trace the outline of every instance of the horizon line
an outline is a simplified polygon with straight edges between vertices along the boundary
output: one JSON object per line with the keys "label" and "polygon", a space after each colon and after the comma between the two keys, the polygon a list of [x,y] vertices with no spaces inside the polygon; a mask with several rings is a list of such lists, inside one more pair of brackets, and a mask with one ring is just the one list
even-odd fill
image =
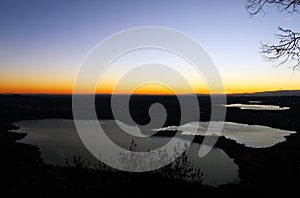
{"label": "horizon line", "polygon": [[[204,93],[193,93],[181,94],[177,94],[178,95],[186,96],[191,95],[203,95],[207,96],[212,95],[240,95],[255,94],[271,92],[294,91],[300,91],[300,89],[280,89],[278,90],[270,90],[254,92],[249,92],[231,93],[218,93],[214,94]],[[127,95],[146,96],[176,96],[176,94],[148,94],[147,93],[143,94],[136,94],[122,93],[118,94],[106,93],[94,93],[96,94],[90,93],[84,93],[80,94],[74,94],[77,95],[119,95]],[[16,93],[10,92],[6,92],[8,93],[0,93],[0,95],[73,95],[73,93],[28,93],[14,92]]]}

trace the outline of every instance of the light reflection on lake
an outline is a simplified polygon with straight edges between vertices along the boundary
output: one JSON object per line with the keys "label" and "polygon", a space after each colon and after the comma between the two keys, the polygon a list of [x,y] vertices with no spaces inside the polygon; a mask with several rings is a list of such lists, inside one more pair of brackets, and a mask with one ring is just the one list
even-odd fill
{"label": "light reflection on lake", "polygon": [[[257,125],[252,125],[235,123],[231,122],[225,122],[222,131],[220,135],[221,136],[232,139],[249,147],[253,147],[257,148],[273,146],[274,145],[285,140],[285,136],[295,133],[294,131],[290,131],[277,129],[269,127]],[[207,131],[210,122],[192,122],[181,126],[171,126],[159,129],[160,130],[182,130],[183,134],[192,135],[215,135],[214,131],[213,129],[214,125],[218,126],[217,122],[211,122],[212,129],[208,134]],[[193,134],[194,131],[197,131],[197,133]]]}
{"label": "light reflection on lake", "polygon": [[264,110],[273,111],[284,110],[288,110],[291,108],[289,107],[282,107],[275,105],[270,105],[254,104],[241,104],[237,103],[239,104],[228,104],[224,106],[227,107],[237,107],[243,110]]}
{"label": "light reflection on lake", "polygon": [[249,103],[254,104],[259,104],[263,102],[261,101],[249,101]]}

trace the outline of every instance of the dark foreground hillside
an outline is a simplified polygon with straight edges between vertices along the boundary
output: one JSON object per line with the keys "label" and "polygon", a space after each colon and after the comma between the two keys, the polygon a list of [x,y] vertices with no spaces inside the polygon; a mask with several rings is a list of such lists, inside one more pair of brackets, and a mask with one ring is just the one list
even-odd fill
{"label": "dark foreground hillside", "polygon": [[[179,196],[224,195],[247,196],[270,195],[297,195],[300,184],[300,133],[288,137],[287,141],[265,149],[257,149],[247,148],[231,140],[219,138],[216,146],[222,149],[239,165],[241,184],[227,184],[216,188],[205,186],[198,182],[188,182],[181,180],[170,179],[162,176],[159,172],[151,173],[131,173],[116,171],[108,171],[89,169],[77,158],[70,167],[58,167],[45,164],[40,156],[39,148],[15,142],[26,135],[9,132],[15,129],[12,123],[20,120],[54,118],[61,118],[72,119],[71,96],[38,96],[0,95],[0,170],[1,192],[10,196],[53,197],[61,196],[80,197],[118,196],[131,197]],[[277,128],[300,131],[299,117],[300,113],[300,102],[299,97],[288,96],[284,97],[260,97],[249,96],[245,97],[228,97],[228,103],[246,103],[252,100],[259,100],[266,104],[271,104],[290,107],[290,110],[274,112],[243,110],[236,108],[228,108],[226,120],[234,122],[264,125]],[[177,99],[171,96],[150,97],[146,96],[134,96],[131,101],[131,113],[136,122],[147,123],[149,119],[146,109],[155,102],[160,102],[165,105],[168,112],[168,117],[166,125],[178,124],[180,116],[180,110]],[[110,108],[110,96],[96,96],[96,106],[99,118],[104,119],[112,119]],[[201,120],[209,120],[210,114],[210,101],[208,97],[199,97],[201,113]],[[201,142],[203,137],[196,137],[195,142]],[[166,170],[171,171],[180,172],[180,170]]]}

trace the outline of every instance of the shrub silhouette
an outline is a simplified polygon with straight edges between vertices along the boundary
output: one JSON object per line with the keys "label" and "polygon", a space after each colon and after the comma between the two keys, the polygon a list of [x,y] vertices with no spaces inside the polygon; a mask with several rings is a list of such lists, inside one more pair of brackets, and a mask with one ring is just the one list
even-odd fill
{"label": "shrub silhouette", "polygon": [[[151,168],[158,167],[159,164],[169,164],[166,166],[150,173],[156,174],[160,174],[168,178],[179,179],[189,181],[203,182],[202,181],[203,174],[200,169],[194,167],[190,160],[189,160],[188,156],[186,152],[187,144],[184,144],[182,148],[179,142],[178,145],[174,147],[174,155],[173,157],[177,159],[172,162],[172,159],[166,151],[160,149],[158,157],[156,156],[151,156],[150,151],[141,153],[136,152],[137,144],[132,140],[129,150],[133,152],[129,154],[120,153],[121,156],[120,161],[123,166],[127,170],[145,170],[145,168]],[[180,156],[180,149],[186,150]],[[150,158],[150,161],[147,162],[143,159]]]}

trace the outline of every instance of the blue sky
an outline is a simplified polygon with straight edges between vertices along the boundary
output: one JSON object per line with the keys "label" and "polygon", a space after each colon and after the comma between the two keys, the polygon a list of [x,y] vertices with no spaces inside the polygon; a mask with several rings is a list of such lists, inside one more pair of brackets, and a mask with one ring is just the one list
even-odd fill
{"label": "blue sky", "polygon": [[[225,86],[233,93],[236,85],[250,87],[252,83],[256,85],[260,83],[268,89],[300,89],[300,75],[285,67],[276,68],[270,63],[264,61],[259,53],[260,42],[274,42],[277,26],[300,30],[299,15],[278,12],[272,8],[267,8],[268,15],[260,15],[250,18],[244,5],[247,1],[239,0],[209,1],[147,1],[143,0],[137,1],[57,1],[5,0],[0,2],[0,77],[3,91],[13,89],[12,85],[36,83],[47,81],[47,86],[51,86],[50,80],[56,86],[61,83],[71,83],[82,61],[88,52],[101,41],[112,34],[126,29],[141,26],[163,26],[176,29],[187,34],[197,41],[209,54],[218,68],[223,78]],[[246,93],[252,89],[245,88]]]}

